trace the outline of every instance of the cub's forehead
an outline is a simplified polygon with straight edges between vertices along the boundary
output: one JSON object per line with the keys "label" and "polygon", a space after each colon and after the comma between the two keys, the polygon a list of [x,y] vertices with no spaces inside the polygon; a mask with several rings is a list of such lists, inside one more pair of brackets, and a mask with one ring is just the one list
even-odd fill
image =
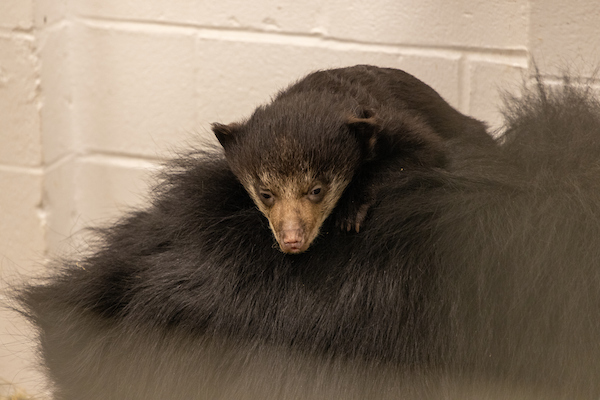
{"label": "cub's forehead", "polygon": [[327,150],[326,146],[320,145],[314,141],[303,141],[288,134],[289,135],[272,135],[263,137],[263,140],[249,143],[244,152],[244,158],[239,160],[241,164],[245,164],[249,168],[254,170],[255,174],[260,173],[276,176],[298,175],[305,176],[314,176],[325,169],[329,169],[332,160],[336,157]]}
{"label": "cub's forehead", "polygon": [[290,135],[274,135],[270,141],[261,145],[255,143],[241,151],[239,156],[233,158],[232,162],[237,175],[245,182],[245,186],[262,186],[271,190],[276,188],[295,187],[309,190],[317,182],[327,185],[339,180],[345,181],[350,179],[359,162],[359,152],[353,142],[349,140],[347,144],[334,146],[321,142],[304,143]]}
{"label": "cub's forehead", "polygon": [[317,183],[323,183],[316,172],[308,169],[301,173],[281,173],[277,171],[264,170],[259,172],[254,183],[256,189],[267,189],[277,194],[282,195],[287,193],[292,194],[303,193],[308,191]]}

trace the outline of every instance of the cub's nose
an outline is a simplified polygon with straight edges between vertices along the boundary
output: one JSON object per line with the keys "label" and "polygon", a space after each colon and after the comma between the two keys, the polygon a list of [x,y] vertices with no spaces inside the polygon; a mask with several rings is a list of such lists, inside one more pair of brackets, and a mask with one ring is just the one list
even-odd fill
{"label": "cub's nose", "polygon": [[281,239],[280,246],[282,251],[286,253],[298,253],[304,251],[304,242],[303,233],[301,229],[289,229],[281,231]]}

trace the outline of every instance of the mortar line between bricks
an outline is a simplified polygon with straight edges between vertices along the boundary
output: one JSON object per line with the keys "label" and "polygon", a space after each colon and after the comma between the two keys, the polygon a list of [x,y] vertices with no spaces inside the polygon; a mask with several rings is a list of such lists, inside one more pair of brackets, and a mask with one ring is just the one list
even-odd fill
{"label": "mortar line between bricks", "polygon": [[66,154],[49,163],[44,166],[44,173],[49,173],[70,161],[76,159],[78,155],[75,151],[70,153]]}
{"label": "mortar line between bricks", "polygon": [[103,159],[115,161],[122,163],[123,162],[128,163],[137,162],[154,164],[158,164],[166,162],[170,160],[170,157],[156,157],[140,154],[133,154],[107,151],[103,150],[101,151],[93,150],[91,151],[87,151],[79,156],[79,158],[84,159]]}
{"label": "mortar line between bricks", "polygon": [[41,33],[50,33],[59,31],[65,29],[71,26],[72,22],[66,19],[61,19],[59,20],[53,21],[38,28],[38,34]]}
{"label": "mortar line between bricks", "polygon": [[328,36],[318,33],[282,32],[266,31],[249,27],[240,28],[207,26],[181,22],[171,22],[80,16],[77,20],[86,25],[98,27],[111,26],[126,30],[136,30],[132,27],[145,27],[151,29],[161,28],[182,29],[195,33],[199,39],[206,39],[242,42],[284,44],[311,47],[321,47],[342,50],[355,50],[371,52],[382,52],[394,54],[410,54],[432,56],[439,56],[444,53],[455,56],[464,54],[471,55],[491,55],[509,57],[528,57],[528,51],[524,49],[482,48],[474,46],[444,46],[424,44],[401,44],[361,41]]}
{"label": "mortar line between bricks", "polygon": [[[600,72],[596,72],[595,75],[589,78],[587,77],[569,77],[569,82],[577,86],[581,86],[585,88],[589,87],[590,90],[600,90]],[[563,77],[562,79],[560,75],[545,75],[543,81],[545,84],[556,85],[560,85],[564,83]]]}
{"label": "mortar line between bricks", "polygon": [[34,42],[36,38],[36,32],[32,31],[13,30],[9,31],[0,29],[0,39],[16,39],[25,40],[30,42]]}
{"label": "mortar line between bricks", "polygon": [[21,166],[5,164],[0,164],[0,172],[18,173],[23,174],[36,175],[40,175],[44,173],[44,166]]}
{"label": "mortar line between bricks", "polygon": [[169,158],[161,158],[142,155],[134,155],[122,153],[100,152],[93,151],[91,152],[72,153],[61,157],[46,165],[34,166],[20,166],[16,165],[0,164],[0,172],[4,172],[34,175],[45,175],[59,168],[68,162],[76,160],[104,159],[113,164],[131,164],[132,167],[135,162],[139,162],[142,167],[146,165],[159,165],[169,160]]}
{"label": "mortar line between bricks", "polygon": [[69,153],[58,158],[49,163],[45,164],[45,163],[38,166],[26,167],[28,166],[18,166],[14,165],[0,164],[0,172],[3,171],[23,173],[34,174],[44,174],[53,170],[72,159],[76,158],[78,156],[74,153]]}

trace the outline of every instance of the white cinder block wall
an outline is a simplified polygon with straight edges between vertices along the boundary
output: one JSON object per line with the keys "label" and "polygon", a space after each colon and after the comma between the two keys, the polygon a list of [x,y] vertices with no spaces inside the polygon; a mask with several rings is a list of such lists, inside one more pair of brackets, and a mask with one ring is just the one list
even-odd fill
{"label": "white cinder block wall", "polygon": [[[531,56],[546,79],[555,79],[565,67],[589,78],[600,60],[600,4],[595,0],[507,0],[498,1],[392,0],[307,0],[300,2],[289,0],[224,0],[219,2],[199,0],[1,0],[0,5],[0,266],[2,284],[14,282],[18,273],[32,274],[44,270],[44,261],[53,255],[72,252],[72,235],[84,226],[105,222],[131,206],[140,203],[149,182],[148,171],[188,142],[211,138],[209,123],[218,121],[227,123],[248,115],[256,105],[267,101],[272,93],[311,70],[362,63],[402,68],[430,84],[458,109],[500,127],[498,88],[515,89],[532,73]],[[8,382],[35,394],[45,389],[34,369],[26,325],[7,311],[0,313],[0,396],[11,389],[1,382]]]}

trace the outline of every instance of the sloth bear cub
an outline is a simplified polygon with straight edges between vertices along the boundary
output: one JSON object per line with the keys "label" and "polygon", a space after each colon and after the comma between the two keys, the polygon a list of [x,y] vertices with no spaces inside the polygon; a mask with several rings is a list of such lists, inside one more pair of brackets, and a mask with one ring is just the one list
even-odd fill
{"label": "sloth bear cub", "polygon": [[463,145],[494,145],[483,124],[461,114],[451,107],[432,89],[403,71],[359,66],[359,67],[315,72],[278,95],[271,104],[258,108],[247,122],[227,125],[213,124],[213,130],[223,147],[230,167],[266,218],[282,252],[299,253],[307,250],[318,235],[323,222],[336,209],[334,220],[345,229],[358,231],[376,197],[377,186],[382,184],[381,172],[387,170],[443,168],[448,161],[449,147],[462,139]]}
{"label": "sloth bear cub", "polygon": [[315,72],[278,94],[270,104],[258,108],[246,121],[212,126],[224,151],[197,151],[171,163],[147,208],[124,216],[117,224],[98,231],[98,242],[88,256],[59,262],[50,277],[15,290],[20,309],[38,329],[40,354],[56,400],[195,399],[598,399],[600,390],[600,105],[590,90],[565,83],[552,88],[540,84],[507,103],[505,131],[499,140],[491,139],[482,123],[459,113],[423,82],[399,70],[360,66]]}

